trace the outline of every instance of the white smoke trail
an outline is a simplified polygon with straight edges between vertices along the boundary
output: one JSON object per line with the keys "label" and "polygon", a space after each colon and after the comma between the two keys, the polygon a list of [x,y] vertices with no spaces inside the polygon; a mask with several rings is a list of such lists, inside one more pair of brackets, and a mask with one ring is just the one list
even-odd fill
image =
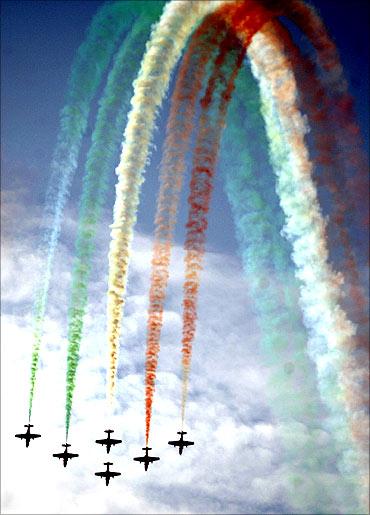
{"label": "white smoke trail", "polygon": [[343,373],[345,366],[347,371],[351,341],[356,332],[356,328],[347,318],[339,303],[341,296],[341,276],[334,272],[328,261],[328,252],[325,233],[325,223],[319,206],[316,189],[312,179],[312,167],[304,140],[308,128],[304,119],[297,108],[297,92],[293,72],[280,43],[271,26],[265,31],[255,35],[249,48],[248,55],[251,60],[253,73],[259,82],[262,102],[262,111],[270,144],[271,158],[277,178],[277,191],[286,219],[284,234],[291,242],[293,247],[292,257],[296,266],[296,276],[301,282],[300,302],[303,312],[305,323],[309,331],[308,352],[316,364],[320,393],[324,401],[331,411],[331,429],[343,454],[343,474],[348,475],[355,475],[357,471],[357,455],[350,447],[348,425],[351,420],[362,417],[362,413],[350,412],[345,398],[352,378]]}
{"label": "white smoke trail", "polygon": [[177,0],[167,4],[160,20],[154,27],[143,59],[138,77],[134,83],[134,94],[131,102],[132,106],[125,132],[120,162],[116,170],[118,181],[116,187],[116,197],[109,255],[108,299],[107,328],[110,357],[110,369],[108,373],[108,399],[113,400],[116,378],[118,343],[120,335],[122,312],[133,233],[133,227],[136,220],[140,189],[143,179],[144,168],[147,163],[156,114],[166,93],[172,71],[179,58],[188,38],[195,27],[207,14],[223,4],[225,0],[209,1],[201,1]]}

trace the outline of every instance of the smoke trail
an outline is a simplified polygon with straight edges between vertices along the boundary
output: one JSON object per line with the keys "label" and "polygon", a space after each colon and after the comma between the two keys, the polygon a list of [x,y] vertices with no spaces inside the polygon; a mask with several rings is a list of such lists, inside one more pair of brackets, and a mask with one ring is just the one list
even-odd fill
{"label": "smoke trail", "polygon": [[[338,149],[336,142],[337,136],[336,125],[329,115],[322,89],[310,65],[300,59],[295,48],[285,32],[280,28],[278,32],[279,39],[284,41],[285,51],[294,65],[296,75],[301,75],[300,86],[300,93],[309,119],[312,123],[315,141],[319,146],[320,153],[314,162],[320,161],[325,164],[323,174],[319,183],[321,187],[328,188],[333,197],[334,204],[328,225],[328,229],[336,228],[338,242],[328,239],[329,244],[336,245],[330,257],[335,257],[334,266],[338,261],[344,280],[344,295],[340,303],[346,310],[357,327],[357,333],[353,340],[352,349],[347,349],[350,358],[347,364],[351,364],[351,368],[348,372],[354,379],[351,384],[349,397],[347,401],[353,410],[357,411],[361,410],[366,415],[369,401],[368,394],[368,315],[366,301],[364,297],[354,254],[351,248],[348,232],[344,223],[345,213],[356,211],[351,198],[347,199],[346,186],[342,181],[346,174],[338,173],[341,168],[341,164],[346,158],[342,149],[346,147],[346,142],[342,139]],[[366,456],[368,448],[368,426],[363,419],[360,425],[356,422],[351,428],[357,440],[362,442],[362,451]],[[322,99],[320,103],[314,101],[314,97]],[[343,135],[343,131],[340,126],[338,134]],[[341,253],[343,248],[344,257],[338,259]],[[324,105],[321,110],[316,105]],[[324,134],[324,142],[320,141]]]}
{"label": "smoke trail", "polygon": [[[183,312],[182,361],[183,377],[181,414],[183,424],[187,398],[192,346],[195,334],[197,313],[197,303],[202,265],[202,261],[205,250],[205,241],[207,225],[207,217],[212,189],[212,181],[217,160],[220,136],[225,123],[227,106],[234,88],[234,81],[243,60],[244,53],[253,35],[257,31],[270,19],[278,14],[277,10],[267,11],[254,2],[235,3],[231,8],[225,7],[218,10],[219,15],[225,18],[233,29],[233,34],[237,34],[240,39],[230,34],[220,47],[220,53],[215,62],[215,69],[209,80],[206,92],[201,102],[202,110],[199,123],[200,127],[194,155],[194,161],[190,186],[191,192],[188,201],[190,205],[185,246],[186,251],[185,262],[185,272]],[[212,119],[211,109],[216,85],[226,83],[227,87],[221,94],[216,119]],[[235,61],[231,68],[224,71],[222,67],[228,54],[232,55],[236,52]],[[240,46],[242,42],[244,50]]]}
{"label": "smoke trail", "polygon": [[[187,231],[185,245],[186,252],[185,261],[185,279],[184,284],[182,353],[183,381],[181,411],[182,425],[184,422],[190,367],[192,344],[195,335],[197,302],[202,265],[202,261],[205,250],[206,229],[208,224],[207,219],[212,189],[212,185],[218,151],[219,139],[222,130],[228,102],[233,88],[233,82],[244,57],[245,49],[241,47],[238,39],[232,34],[228,34],[220,46],[220,52],[215,62],[215,70],[209,81],[207,90],[201,102],[203,108],[199,122],[199,130],[193,162],[192,176],[190,185],[191,191],[188,201],[190,206],[187,224]],[[220,94],[219,111],[214,119],[209,111],[214,101],[215,87],[226,82],[226,89]]]}
{"label": "smoke trail", "polygon": [[72,275],[72,288],[69,311],[68,332],[68,350],[66,396],[66,437],[68,437],[76,373],[79,357],[79,351],[88,296],[88,283],[94,249],[94,240],[96,232],[96,226],[100,216],[108,184],[108,180],[114,161],[129,107],[129,102],[132,95],[132,83],[138,71],[137,56],[145,52],[145,44],[149,35],[152,21],[159,17],[164,2],[157,2],[153,4],[146,4],[144,13],[134,24],[115,57],[113,67],[108,77],[107,83],[101,100],[94,131],[92,135],[92,144],[87,156],[80,207],[79,219],[75,249],[75,258]]}
{"label": "smoke trail", "polygon": [[[341,167],[341,175],[344,179],[342,184],[350,203],[355,209],[342,215],[349,227],[355,228],[358,236],[356,243],[364,254],[366,264],[368,264],[369,256],[369,248],[363,243],[367,241],[369,218],[369,205],[365,196],[369,186],[368,165],[365,155],[362,149],[363,143],[357,123],[352,99],[348,93],[348,88],[335,44],[331,41],[321,20],[312,6],[304,4],[299,0],[291,0],[290,18],[306,35],[317,52],[317,58],[321,72],[321,80],[326,87],[326,91],[329,96],[328,109],[334,129],[338,154],[337,164]],[[359,256],[355,256],[360,267],[361,260]]]}
{"label": "smoke trail", "polygon": [[90,107],[90,103],[98,87],[104,72],[108,65],[116,44],[125,27],[129,26],[132,20],[131,12],[137,9],[137,2],[120,2],[106,4],[100,9],[93,19],[87,32],[85,40],[77,51],[77,55],[73,63],[66,96],[66,103],[60,114],[60,128],[51,166],[51,175],[46,196],[44,211],[44,218],[45,224],[52,224],[45,228],[42,241],[39,249],[43,265],[41,280],[35,295],[33,336],[34,340],[32,351],[29,403],[29,420],[31,415],[43,328],[46,306],[55,251],[59,236],[63,211],[73,176],[77,163],[82,137],[86,129]]}
{"label": "smoke trail", "polygon": [[226,129],[223,134],[220,156],[220,167],[225,174],[227,194],[232,208],[248,289],[258,317],[257,321],[261,331],[260,345],[265,362],[269,365],[269,379],[267,392],[272,410],[279,422],[280,434],[284,447],[285,462],[289,463],[288,490],[293,513],[330,513],[349,513],[353,505],[353,483],[333,475],[332,462],[338,451],[321,428],[326,411],[318,396],[313,363],[305,352],[307,337],[298,303],[300,285],[294,275],[290,244],[280,233],[285,220],[275,190],[275,179],[268,161],[268,144],[261,115],[257,85],[244,66],[238,76],[233,97],[228,110]]}
{"label": "smoke trail", "polygon": [[171,73],[194,26],[211,10],[222,4],[222,1],[204,2],[175,1],[167,5],[159,22],[153,29],[146,53],[142,61],[138,77],[134,83],[134,94],[131,101],[132,109],[129,114],[124,136],[124,140],[120,162],[116,170],[118,177],[116,188],[116,200],[114,208],[114,221],[111,233],[112,238],[109,251],[109,261],[107,330],[110,354],[110,370],[108,380],[108,397],[112,400],[114,394],[116,377],[118,344],[120,333],[128,264],[130,256],[131,243],[139,199],[140,187],[143,181],[144,168],[148,158],[150,144],[157,111],[167,90]]}
{"label": "smoke trail", "polygon": [[[296,108],[296,88],[289,63],[283,55],[278,41],[272,30],[268,39],[261,34],[256,35],[249,49],[253,72],[260,82],[264,117],[270,142],[271,157],[278,180],[277,190],[286,219],[284,230],[286,237],[291,241],[293,248],[292,256],[297,268],[296,275],[302,281],[300,302],[303,309],[305,323],[309,330],[309,352],[316,364],[321,395],[331,412],[332,431],[344,454],[348,448],[347,427],[347,418],[343,408],[343,399],[350,386],[348,379],[341,371],[348,356],[345,351],[355,332],[355,327],[348,320],[339,305],[341,276],[334,273],[328,262],[328,252],[326,247],[325,228],[318,203],[316,190],[311,180],[311,166],[304,143],[304,135],[307,130],[303,119]],[[349,473],[356,473],[356,457],[347,452],[343,457],[343,462]],[[352,418],[362,417],[362,412],[353,412],[348,414]],[[281,129],[276,129],[276,124],[281,125]],[[275,99],[276,107],[271,99]]]}
{"label": "smoke trail", "polygon": [[168,280],[171,246],[183,176],[186,166],[185,159],[193,127],[193,120],[195,116],[196,100],[201,88],[207,65],[225,35],[225,23],[217,16],[209,15],[193,35],[179,71],[174,92],[171,99],[171,108],[166,130],[166,136],[160,174],[160,189],[158,197],[155,221],[155,234],[154,238],[147,329],[146,374],[146,441],[148,444],[153,399],[163,317],[164,302]]}

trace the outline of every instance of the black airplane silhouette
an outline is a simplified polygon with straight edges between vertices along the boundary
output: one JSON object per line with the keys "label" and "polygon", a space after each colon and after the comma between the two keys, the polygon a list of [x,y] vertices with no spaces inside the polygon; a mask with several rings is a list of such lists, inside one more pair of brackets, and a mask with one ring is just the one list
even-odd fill
{"label": "black airplane silhouette", "polygon": [[31,439],[33,439],[41,437],[41,435],[39,434],[33,434],[30,432],[30,428],[34,426],[30,424],[27,424],[23,427],[27,427],[27,429],[26,433],[22,434],[16,434],[15,437],[26,440],[26,447],[30,447],[29,446]]}
{"label": "black airplane silhouette", "polygon": [[112,444],[113,446],[122,442],[122,440],[118,439],[113,439],[109,436],[115,431],[109,429],[104,431],[105,432],[108,434],[108,437],[104,439],[99,439],[95,441],[97,443],[102,445],[106,445],[107,449],[107,453],[109,454]]}
{"label": "black airplane silhouette", "polygon": [[65,468],[67,465],[68,460],[79,456],[78,454],[71,453],[67,451],[67,447],[70,447],[71,445],[67,443],[61,445],[66,448],[65,449],[63,452],[59,453],[55,453],[54,452],[53,457],[56,457],[60,459],[63,459],[63,464]]}
{"label": "black airplane silhouette", "polygon": [[113,477],[121,475],[121,473],[120,472],[116,472],[110,471],[109,466],[114,464],[110,462],[107,462],[103,464],[107,466],[107,470],[102,472],[96,472],[95,475],[103,478],[104,477],[105,478],[106,486],[108,486],[110,479]]}
{"label": "black airplane silhouette", "polygon": [[135,461],[137,461],[144,464],[145,471],[147,471],[148,467],[149,464],[160,459],[159,457],[152,457],[148,455],[148,451],[151,450],[152,450],[152,448],[146,447],[145,447],[141,449],[145,450],[145,456],[132,458]]}
{"label": "black airplane silhouette", "polygon": [[173,445],[175,447],[179,447],[179,454],[181,455],[183,451],[183,448],[192,445],[194,445],[194,442],[184,440],[183,437],[184,434],[187,434],[187,432],[181,431],[176,433],[181,435],[179,440],[173,441],[169,441],[168,443],[169,445]]}

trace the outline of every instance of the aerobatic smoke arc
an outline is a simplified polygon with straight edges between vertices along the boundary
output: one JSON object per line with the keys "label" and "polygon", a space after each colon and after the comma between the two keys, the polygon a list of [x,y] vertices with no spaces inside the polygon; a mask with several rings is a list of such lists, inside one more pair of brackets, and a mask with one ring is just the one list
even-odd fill
{"label": "aerobatic smoke arc", "polygon": [[181,0],[167,4],[158,24],[154,27],[143,58],[138,76],[134,83],[134,94],[131,102],[132,106],[125,131],[120,162],[116,170],[118,181],[116,187],[116,197],[109,255],[108,299],[107,318],[107,333],[110,355],[109,389],[108,398],[113,399],[116,380],[118,345],[120,334],[128,265],[130,256],[134,225],[136,220],[140,189],[147,160],[157,110],[160,106],[167,89],[171,73],[194,26],[211,10],[223,2],[190,2]]}
{"label": "aerobatic smoke arc", "polygon": [[[302,284],[300,299],[305,323],[309,329],[308,348],[313,360],[316,361],[320,392],[333,415],[332,421],[337,423],[339,427],[332,427],[339,441],[343,439],[348,422],[343,412],[344,389],[349,388],[348,379],[341,371],[346,358],[346,351],[355,333],[355,328],[339,305],[341,277],[333,271],[328,261],[325,227],[318,204],[316,190],[311,180],[312,166],[309,160],[306,147],[303,141],[307,128],[296,106],[296,92],[294,80],[289,62],[275,49],[280,44],[277,38],[270,44],[274,34],[271,28],[269,39],[264,38],[262,33],[256,35],[249,49],[253,71],[261,85],[263,112],[270,141],[271,156],[278,179],[277,189],[281,205],[286,217],[284,233],[292,243],[293,249],[292,256],[297,268],[295,273]],[[349,469],[356,467],[356,463],[347,462]],[[281,130],[276,128],[276,117],[281,125]],[[351,415],[357,417],[362,415],[355,412]]]}
{"label": "aerobatic smoke arc", "polygon": [[[92,138],[92,143],[86,159],[86,168],[83,180],[83,188],[80,204],[80,209],[75,249],[75,258],[72,274],[72,287],[68,317],[68,347],[66,393],[66,438],[68,436],[77,369],[79,358],[79,351],[88,297],[88,288],[92,257],[94,252],[94,240],[97,226],[105,199],[108,183],[108,179],[114,165],[114,161],[129,107],[129,102],[132,95],[132,83],[138,71],[138,65],[137,56],[144,53],[146,41],[149,35],[152,22],[159,16],[163,6],[163,2],[157,2],[150,4],[146,4],[141,7],[145,9],[145,14],[140,16],[133,24],[116,55],[112,69],[109,74],[104,92],[100,101],[100,105]],[[138,4],[136,11],[139,15],[141,5]]]}
{"label": "aerobatic smoke arc", "polygon": [[247,67],[243,66],[237,78],[235,91],[228,110],[226,128],[223,133],[219,167],[226,177],[226,191],[232,207],[246,280],[245,285],[256,311],[258,325],[261,331],[259,346],[268,371],[268,387],[266,391],[273,412],[279,425],[285,463],[290,472],[287,478],[291,511],[313,513],[319,508],[324,513],[334,513],[341,506],[342,514],[352,510],[356,503],[354,492],[355,478],[342,475],[340,482],[328,483],[322,489],[322,474],[330,474],[330,462],[338,452],[333,442],[323,438],[322,420],[326,415],[325,406],[321,403],[317,389],[313,364],[306,352],[307,332],[303,324],[298,302],[299,294],[299,283],[295,277],[290,244],[280,233],[285,220],[275,190],[275,177],[268,162],[268,144],[262,117],[259,112],[260,104],[257,86]]}
{"label": "aerobatic smoke arc", "polygon": [[36,291],[34,306],[33,334],[34,342],[32,350],[29,404],[29,421],[31,416],[43,329],[50,282],[55,252],[59,238],[64,208],[69,192],[71,183],[76,169],[82,138],[86,130],[91,102],[97,90],[114,50],[116,43],[124,29],[130,27],[132,20],[132,16],[138,6],[137,2],[117,2],[104,5],[95,16],[87,32],[85,40],[79,48],[75,59],[72,65],[66,97],[66,103],[60,114],[60,128],[51,166],[51,173],[46,194],[43,219],[45,227],[39,252],[43,267],[40,271],[41,279]]}
{"label": "aerobatic smoke arc", "polygon": [[193,35],[179,71],[175,87],[171,100],[171,108],[166,130],[166,136],[160,174],[160,184],[155,221],[155,229],[149,299],[146,360],[146,442],[148,442],[156,373],[163,316],[164,302],[169,274],[170,255],[180,191],[182,186],[183,175],[186,168],[186,155],[190,142],[194,122],[197,97],[201,89],[206,67],[224,36],[225,24],[210,14]]}
{"label": "aerobatic smoke arc", "polygon": [[[77,231],[68,317],[68,346],[65,414],[66,434],[68,438],[88,294],[96,231],[125,123],[124,139],[116,173],[118,177],[108,258],[107,337],[109,360],[107,374],[107,407],[110,411],[115,393],[119,345],[132,238],[139,205],[139,198],[158,112],[167,93],[172,72],[182,55],[172,96],[161,162],[150,280],[145,369],[145,441],[149,444],[156,376],[172,246],[180,196],[187,167],[191,168],[189,211],[186,226],[182,334],[182,388],[179,397],[182,425],[185,419],[193,344],[195,340],[209,207],[220,152],[220,169],[225,171],[225,189],[232,208],[244,271],[260,334],[261,354],[269,371],[267,396],[278,424],[289,477],[292,511],[360,513],[367,504],[368,462],[368,303],[362,283],[363,268],[369,262],[361,239],[365,233],[368,208],[360,189],[368,183],[354,111],[335,46],[314,9],[299,0],[190,1],[181,0],[168,2],[115,2],[104,5],[95,17],[72,67],[66,104],[61,113],[60,128],[45,205],[45,218],[49,223],[40,249],[45,264],[36,295],[29,409],[31,416],[42,333],[55,250],[60,232],[62,217],[89,116],[91,103],[110,64],[86,160]],[[295,43],[294,30],[307,39],[310,56],[304,54],[301,43]],[[288,17],[288,29],[278,17]],[[322,478],[329,479],[322,489]]]}

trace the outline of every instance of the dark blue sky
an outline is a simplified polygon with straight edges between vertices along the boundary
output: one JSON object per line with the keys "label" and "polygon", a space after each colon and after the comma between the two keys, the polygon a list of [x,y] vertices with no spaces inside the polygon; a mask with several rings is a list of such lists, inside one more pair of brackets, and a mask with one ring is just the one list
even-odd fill
{"label": "dark blue sky", "polygon": [[[84,1],[72,0],[68,1],[6,0],[1,2],[2,48],[2,189],[13,188],[26,183],[30,200],[39,204],[43,202],[50,162],[58,131],[58,114],[62,106],[71,64],[76,51],[84,38],[84,33],[97,9],[103,2],[94,0]],[[355,98],[358,118],[367,145],[369,140],[368,124],[369,114],[369,45],[367,36],[369,7],[367,0],[317,0],[311,3],[317,6],[325,23],[338,46],[351,91]],[[216,178],[208,235],[209,248],[234,252],[236,246],[230,211],[224,196],[222,176]],[[154,155],[152,164],[147,174],[142,195],[142,204],[146,208],[140,212],[138,227],[147,232],[153,231],[154,200],[157,189],[157,163],[160,155]],[[80,182],[77,175],[71,201],[76,201],[80,191]],[[165,117],[161,117],[157,137],[160,149],[162,140],[161,129],[165,124]],[[115,177],[112,173],[112,185],[109,206],[113,203]],[[180,213],[181,219],[186,216],[185,202]],[[89,141],[86,137],[84,148],[86,153]],[[90,131],[94,121],[92,116]]]}

